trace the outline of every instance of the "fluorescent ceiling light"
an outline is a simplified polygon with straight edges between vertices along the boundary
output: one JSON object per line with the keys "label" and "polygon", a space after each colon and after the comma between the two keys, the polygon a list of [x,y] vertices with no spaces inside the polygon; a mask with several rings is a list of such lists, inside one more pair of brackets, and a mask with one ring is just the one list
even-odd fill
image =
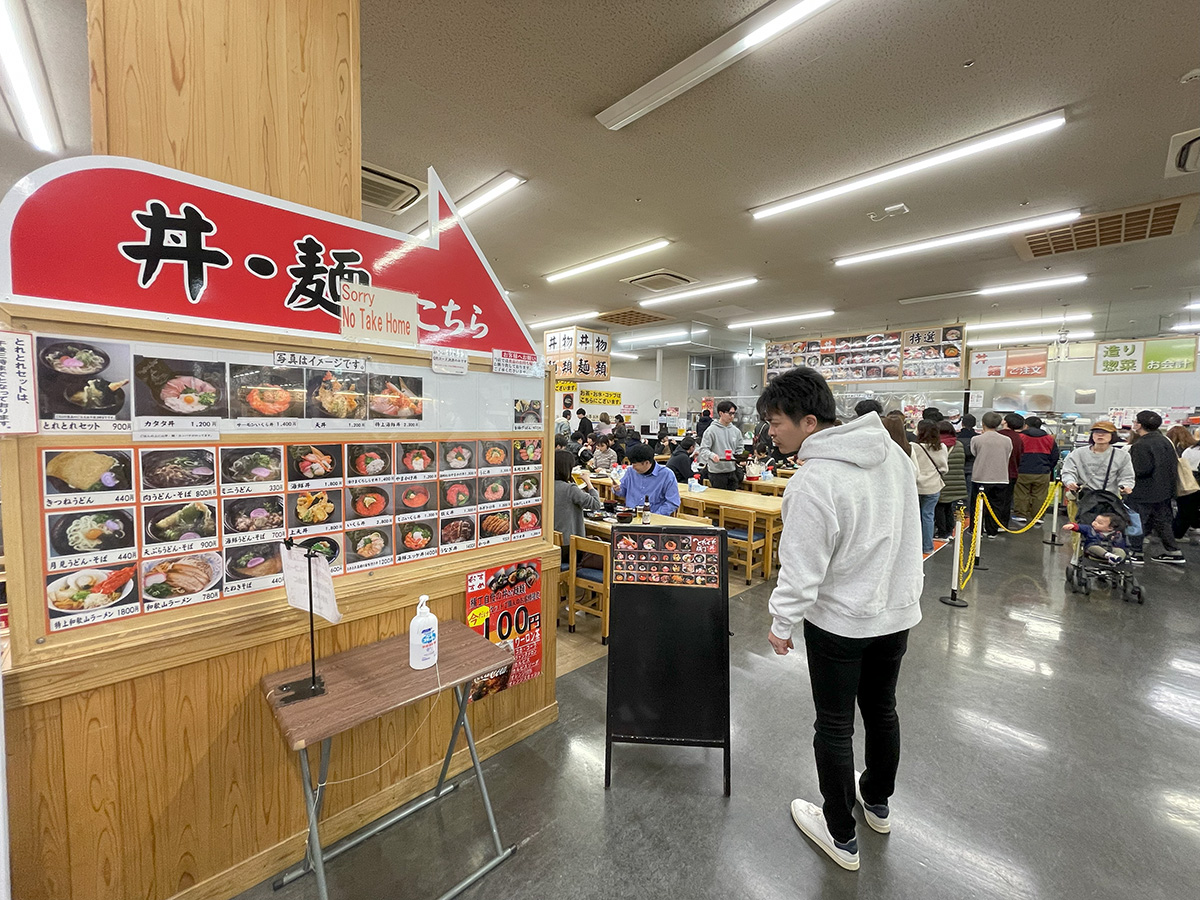
{"label": "fluorescent ceiling light", "polygon": [[1042,326],[1048,327],[1053,326],[1057,327],[1065,323],[1087,321],[1093,319],[1093,313],[1080,313],[1053,317],[1046,317],[978,324],[966,326],[969,333],[974,334],[980,331],[1001,329],[1011,327]]}
{"label": "fluorescent ceiling light", "polygon": [[[967,341],[967,347],[1004,344],[1033,344],[1054,342],[1057,338],[1057,333],[1045,334],[1008,336],[971,339]],[[1095,335],[1093,331],[1068,331],[1068,341],[1079,341],[1092,339]]]}
{"label": "fluorescent ceiling light", "polygon": [[834,260],[835,266],[845,266],[945,247],[1025,231],[1031,231],[1072,221],[1080,217],[1080,210],[1074,209],[1031,219],[1015,221],[947,235],[918,242],[900,245]]}
{"label": "fluorescent ceiling light", "polygon": [[1183,324],[1178,324],[1172,327],[1171,331],[1180,332],[1200,331],[1200,323],[1187,323]]}
{"label": "fluorescent ceiling light", "polygon": [[639,343],[647,341],[651,341],[690,336],[690,332],[683,330],[676,330],[669,332],[665,332],[647,335],[639,335],[622,337],[617,339],[619,343],[625,344],[630,343]]}
{"label": "fluorescent ceiling light", "polygon": [[1200,310],[1200,301],[1196,301],[1189,304],[1183,308],[1188,311],[1195,310]]}
{"label": "fluorescent ceiling light", "polygon": [[692,340],[683,340],[679,341],[675,341],[664,344],[664,347],[677,346],[686,345],[692,343]]}
{"label": "fluorescent ceiling light", "polygon": [[1059,286],[1063,286],[1081,283],[1087,281],[1088,275],[1075,275],[999,286],[975,290],[968,290],[902,299],[898,301],[901,305],[905,305],[970,296],[1003,294],[1037,290]]}
{"label": "fluorescent ceiling light", "polygon": [[570,277],[645,254],[668,246],[671,242],[663,237],[648,243],[629,248],[610,255],[598,258],[591,261],[544,276],[545,280],[552,283]]}
{"label": "fluorescent ceiling light", "polygon": [[610,356],[617,358],[635,360],[639,359],[639,355],[616,351],[611,351]]}
{"label": "fluorescent ceiling light", "polygon": [[[456,202],[458,216],[464,218],[519,186],[526,183],[526,179],[509,172],[504,172],[475,191]],[[427,240],[430,236],[430,230],[427,224],[414,235],[420,240]]]}
{"label": "fluorescent ceiling light", "polygon": [[750,277],[739,280],[679,291],[643,301],[638,304],[643,307],[650,307],[672,302],[726,291],[755,284],[760,280],[755,277]]}
{"label": "fluorescent ceiling light", "polygon": [[820,311],[776,317],[730,323],[727,327],[732,330],[762,326],[811,319],[828,317],[835,314],[833,310]]}
{"label": "fluorescent ceiling light", "polygon": [[755,219],[762,219],[909,175],[1058,128],[1065,124],[1065,111],[1059,110],[978,135],[878,169],[749,210]]}
{"label": "fluorescent ceiling light", "polygon": [[543,329],[563,325],[567,325],[581,321],[585,321],[596,318],[601,314],[597,311],[590,311],[569,316],[531,324],[530,327],[534,329]]}
{"label": "fluorescent ceiling light", "polygon": [[23,4],[10,0],[0,0],[0,85],[22,137],[40,151],[52,154],[61,153],[64,149],[49,87],[34,37]]}
{"label": "fluorescent ceiling light", "polygon": [[618,130],[726,68],[772,38],[799,24],[836,0],[778,0],[768,4],[693,54],[598,114],[595,118],[609,130]]}

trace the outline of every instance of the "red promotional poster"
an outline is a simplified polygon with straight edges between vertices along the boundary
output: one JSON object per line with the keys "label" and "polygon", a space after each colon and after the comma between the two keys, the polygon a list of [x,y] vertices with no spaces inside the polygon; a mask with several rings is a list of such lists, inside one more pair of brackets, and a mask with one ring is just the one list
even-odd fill
{"label": "red promotional poster", "polygon": [[0,253],[0,295],[11,293],[62,309],[116,308],[132,316],[168,321],[241,326],[295,334],[339,335],[343,327],[342,285],[382,288],[416,296],[420,345],[490,353],[495,349],[534,354],[535,348],[479,248],[433,172],[429,170],[429,219],[438,224],[424,240],[142,161],[117,157],[95,156],[61,160],[33,172],[16,185],[0,203],[0,240],[7,242],[8,253]]}
{"label": "red promotional poster", "polygon": [[477,681],[472,691],[472,700],[532,680],[542,673],[541,593],[542,585],[539,559],[468,573],[466,580],[466,610],[468,626],[498,644],[507,644],[514,652],[514,664],[507,673],[501,672]]}

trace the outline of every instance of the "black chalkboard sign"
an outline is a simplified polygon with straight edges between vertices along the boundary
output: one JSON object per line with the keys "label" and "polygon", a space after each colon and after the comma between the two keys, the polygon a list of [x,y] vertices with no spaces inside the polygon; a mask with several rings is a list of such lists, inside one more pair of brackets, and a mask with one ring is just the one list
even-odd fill
{"label": "black chalkboard sign", "polygon": [[644,743],[723,748],[724,752],[724,794],[730,796],[730,726],[729,617],[726,531],[681,524],[677,526],[642,526],[614,527],[612,536],[613,570],[609,602],[610,615],[606,731],[605,788],[610,782],[613,743]]}

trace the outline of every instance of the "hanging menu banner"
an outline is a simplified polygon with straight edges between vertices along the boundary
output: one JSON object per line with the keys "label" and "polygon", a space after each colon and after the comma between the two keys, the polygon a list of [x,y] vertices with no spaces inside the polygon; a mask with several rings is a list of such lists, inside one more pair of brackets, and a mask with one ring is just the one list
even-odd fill
{"label": "hanging menu banner", "polygon": [[828,381],[836,383],[894,381],[904,378],[923,380],[959,379],[962,375],[963,325],[956,324],[930,329],[840,335],[800,341],[767,343],[766,352],[766,380],[794,367],[803,366],[815,369]]}
{"label": "hanging menu banner", "polygon": [[0,434],[28,434],[37,432],[37,418],[33,372],[33,343],[32,334],[0,330]]}
{"label": "hanging menu banner", "polygon": [[1197,337],[1097,343],[1096,348],[1094,375],[1123,374],[1140,374],[1187,373],[1196,371]]}
{"label": "hanging menu banner", "polygon": [[543,337],[546,360],[552,365],[555,376],[582,382],[608,381],[610,376],[611,356],[611,339],[609,334],[573,327],[547,331]]}
{"label": "hanging menu banner", "polygon": [[1047,376],[1048,352],[1045,348],[1006,350],[974,351],[970,353],[970,378],[1043,378]]}

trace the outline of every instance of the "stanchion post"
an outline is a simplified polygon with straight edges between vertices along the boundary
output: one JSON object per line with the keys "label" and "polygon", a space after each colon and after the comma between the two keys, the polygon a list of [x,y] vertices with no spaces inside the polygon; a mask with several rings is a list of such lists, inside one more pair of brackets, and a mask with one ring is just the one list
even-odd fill
{"label": "stanchion post", "polygon": [[975,535],[974,541],[976,550],[974,569],[979,570],[987,570],[988,567],[983,565],[981,560],[982,556],[982,547],[983,543],[982,536],[984,508],[983,505],[983,494],[980,490],[976,495],[976,501],[974,527]]}
{"label": "stanchion post", "polygon": [[952,571],[952,583],[950,595],[938,597],[941,603],[958,608],[964,608],[968,606],[967,602],[959,597],[960,586],[959,582],[961,577],[960,561],[962,557],[962,542],[964,538],[963,520],[964,518],[963,509],[960,505],[955,511],[956,515],[955,533],[954,534],[955,546],[952,556],[953,560]]}
{"label": "stanchion post", "polygon": [[1059,539],[1058,516],[1058,511],[1062,488],[1060,483],[1055,483],[1052,487],[1053,496],[1052,507],[1052,526],[1050,534],[1048,538],[1043,540],[1043,544],[1049,545],[1052,547],[1062,546],[1065,542]]}

